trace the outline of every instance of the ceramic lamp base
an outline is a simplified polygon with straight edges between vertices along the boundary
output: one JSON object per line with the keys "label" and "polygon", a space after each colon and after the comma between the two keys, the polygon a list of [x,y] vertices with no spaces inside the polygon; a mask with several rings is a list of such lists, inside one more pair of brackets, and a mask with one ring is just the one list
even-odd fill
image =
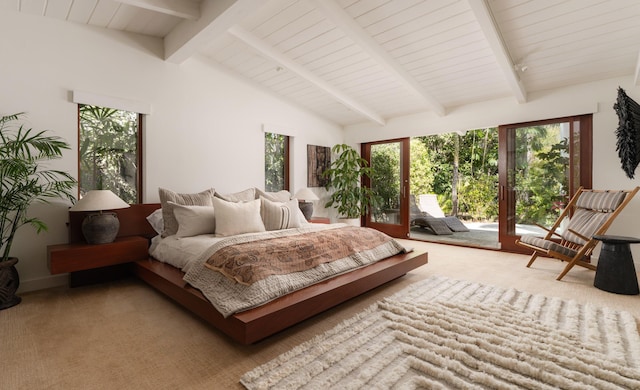
{"label": "ceramic lamp base", "polygon": [[82,231],[86,241],[90,244],[102,244],[114,242],[119,230],[119,221],[116,213],[109,212],[105,213],[90,214],[85,217],[82,224]]}
{"label": "ceramic lamp base", "polygon": [[299,207],[308,222],[311,218],[313,213],[313,204],[314,203],[310,202],[299,201]]}

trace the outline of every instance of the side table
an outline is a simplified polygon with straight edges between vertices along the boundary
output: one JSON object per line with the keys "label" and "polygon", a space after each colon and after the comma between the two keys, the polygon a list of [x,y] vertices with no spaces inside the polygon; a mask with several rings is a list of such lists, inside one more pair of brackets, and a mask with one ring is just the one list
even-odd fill
{"label": "side table", "polygon": [[105,244],[94,244],[81,243],[49,245],[47,249],[48,264],[51,274],[69,273],[69,286],[75,287],[113,278],[125,273],[127,267],[117,267],[122,265],[148,257],[148,240],[140,236],[118,237],[114,242]]}
{"label": "side table", "polygon": [[594,283],[595,288],[614,293],[628,295],[636,295],[640,293],[636,272],[632,255],[630,248],[630,244],[635,243],[640,243],[640,238],[606,235],[595,235],[594,238],[602,242],[602,247],[598,261]]}

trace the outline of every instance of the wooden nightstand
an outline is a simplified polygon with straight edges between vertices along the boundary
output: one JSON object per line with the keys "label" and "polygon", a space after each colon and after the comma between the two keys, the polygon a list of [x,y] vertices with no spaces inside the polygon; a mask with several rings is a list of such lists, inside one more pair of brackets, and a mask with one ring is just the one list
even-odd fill
{"label": "wooden nightstand", "polygon": [[94,245],[82,243],[51,245],[47,247],[47,256],[49,269],[52,274],[70,273],[70,286],[76,286],[90,283],[98,279],[108,278],[107,274],[112,274],[113,266],[119,265],[147,258],[148,254],[148,239],[138,236],[118,237],[113,243]]}
{"label": "wooden nightstand", "polygon": [[312,218],[308,221],[311,223],[330,224],[330,219],[326,217],[310,217]]}

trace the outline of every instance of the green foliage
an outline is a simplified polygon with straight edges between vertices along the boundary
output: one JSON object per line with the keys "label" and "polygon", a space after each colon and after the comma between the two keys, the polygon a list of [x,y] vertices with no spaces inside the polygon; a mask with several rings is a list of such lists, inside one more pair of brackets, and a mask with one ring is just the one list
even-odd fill
{"label": "green foliage", "polygon": [[568,178],[566,174],[566,168],[568,164],[568,142],[565,137],[557,143],[558,131],[554,131],[549,134],[543,134],[546,139],[536,145],[542,150],[532,151],[519,151],[530,156],[527,160],[517,167],[516,178],[516,194],[517,198],[516,209],[517,223],[549,225],[556,220],[567,201]]}
{"label": "green foliage", "polygon": [[[456,206],[457,213],[471,219],[486,220],[493,220],[497,215],[498,157],[498,133],[496,128],[471,130],[462,135],[453,133],[413,138],[424,145],[424,152],[429,156],[432,181],[430,186],[425,189],[414,187],[415,178],[413,172],[411,179],[411,192],[417,195],[424,193],[434,193],[438,195],[439,203],[445,213],[451,214],[454,209],[454,200],[458,202]],[[414,160],[423,158],[412,149],[412,165]],[[457,188],[452,187],[457,181]],[[457,171],[453,168],[457,165]]]}
{"label": "green foliage", "polygon": [[[454,133],[415,138],[424,145],[426,150],[422,152],[412,149],[412,160],[425,158],[420,153],[425,153],[429,156],[433,180],[430,188],[414,187],[415,176],[412,172],[411,192],[415,194],[432,192],[438,194],[438,201],[445,213],[450,214],[454,208],[455,192],[458,200],[458,214],[467,219],[486,221],[495,221],[498,216],[498,129],[479,129],[466,132],[463,136]],[[556,219],[567,199],[568,178],[567,174],[568,160],[568,142],[566,138],[561,138],[560,126],[558,124],[516,129],[516,168],[511,174],[516,184],[516,209],[517,223],[550,225]],[[457,191],[453,188],[456,160],[458,164]],[[456,149],[456,137],[460,147]]]}
{"label": "green foliage", "polygon": [[411,192],[414,194],[425,194],[433,192],[434,174],[434,168],[431,159],[431,155],[429,154],[425,144],[418,139],[414,138],[410,140],[410,153],[411,157],[410,166],[410,180]]}
{"label": "green foliage", "polygon": [[371,166],[372,170],[371,181],[371,187],[376,196],[381,200],[373,212],[375,220],[380,220],[382,214],[386,212],[385,210],[393,210],[399,208],[400,194],[400,153],[398,144],[393,143],[377,144],[371,146]]}
{"label": "green foliage", "polygon": [[138,203],[137,187],[138,163],[138,113],[103,107],[83,105],[80,108],[80,192],[83,194],[91,190],[97,190],[108,189],[112,191],[127,203]]}
{"label": "green foliage", "polygon": [[75,179],[65,172],[44,168],[44,162],[51,160],[61,158],[63,150],[69,149],[69,145],[59,137],[46,135],[44,131],[37,131],[12,123],[22,118],[23,112],[22,113],[0,117],[0,177],[2,184],[0,192],[0,220],[1,236],[0,247],[2,254],[0,261],[5,261],[9,258],[11,248],[17,229],[22,226],[28,224],[35,228],[38,233],[47,230],[46,224],[41,220],[35,217],[27,217],[26,212],[29,206],[35,202],[46,202],[52,198],[64,198],[76,202],[72,192],[76,184]]}
{"label": "green foliage", "polygon": [[274,192],[286,189],[285,188],[285,144],[287,137],[283,135],[266,132],[265,135],[265,190]]}
{"label": "green foliage", "polygon": [[362,158],[355,149],[345,144],[339,144],[332,147],[332,152],[339,155],[331,164],[330,168],[326,170],[323,174],[329,181],[326,187],[327,190],[333,190],[325,207],[333,207],[337,208],[338,214],[344,218],[358,218],[366,214],[371,207],[375,207],[379,202],[379,200],[371,189],[361,185],[361,179],[364,177],[372,178],[372,169],[368,166],[367,161]]}

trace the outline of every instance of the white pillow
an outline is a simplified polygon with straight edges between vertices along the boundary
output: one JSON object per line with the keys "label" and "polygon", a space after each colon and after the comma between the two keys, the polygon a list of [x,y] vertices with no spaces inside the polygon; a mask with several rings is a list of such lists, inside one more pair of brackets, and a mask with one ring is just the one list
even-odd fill
{"label": "white pillow", "polygon": [[275,202],[261,196],[261,208],[260,212],[266,231],[285,229],[300,227],[299,218],[296,209],[299,209],[298,202],[296,199],[285,202]]}
{"label": "white pillow", "polygon": [[152,227],[157,233],[161,235],[164,229],[164,223],[162,209],[160,208],[156,210],[153,213],[146,217],[147,220]]}
{"label": "white pillow", "polygon": [[259,199],[261,196],[271,201],[276,202],[287,202],[291,199],[291,195],[289,191],[283,190],[276,192],[266,192],[258,188],[255,188],[256,199]]}
{"label": "white pillow", "polygon": [[229,202],[215,197],[213,201],[215,211],[216,235],[224,236],[228,236],[246,233],[259,232],[265,231],[265,227],[260,215],[260,200],[258,199],[247,202]]}
{"label": "white pillow", "polygon": [[214,208],[211,206],[192,206],[180,205],[173,202],[167,202],[173,206],[173,212],[178,224],[177,237],[189,237],[204,234],[213,234],[215,231],[215,221]]}
{"label": "white pillow", "polygon": [[163,188],[159,188],[159,196],[163,213],[164,227],[162,237],[165,237],[176,234],[178,228],[178,224],[173,213],[173,206],[168,203],[170,201],[175,203],[175,204],[188,205],[211,206],[213,197],[215,192],[213,188],[194,194],[182,194]]}
{"label": "white pillow", "polygon": [[258,198],[256,196],[255,188],[249,188],[239,192],[228,194],[221,194],[215,191],[215,197],[222,199],[229,202],[247,202]]}

